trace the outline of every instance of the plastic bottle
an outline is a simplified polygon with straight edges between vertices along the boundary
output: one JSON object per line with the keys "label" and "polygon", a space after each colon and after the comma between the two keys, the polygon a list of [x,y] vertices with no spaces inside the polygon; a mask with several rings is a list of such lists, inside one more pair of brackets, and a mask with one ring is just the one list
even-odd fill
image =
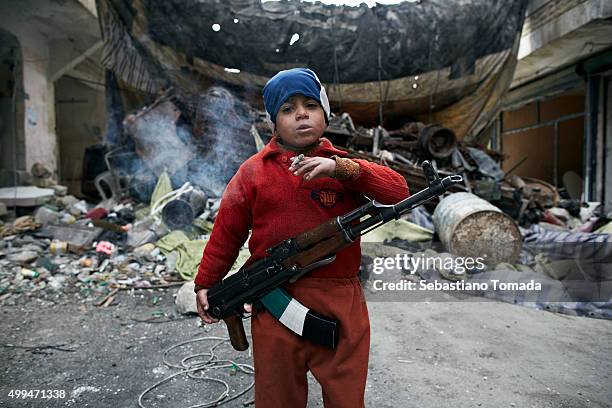
{"label": "plastic bottle", "polygon": [[22,268],[21,271],[21,275],[28,278],[37,278],[39,275],[40,274],[36,271],[26,268]]}

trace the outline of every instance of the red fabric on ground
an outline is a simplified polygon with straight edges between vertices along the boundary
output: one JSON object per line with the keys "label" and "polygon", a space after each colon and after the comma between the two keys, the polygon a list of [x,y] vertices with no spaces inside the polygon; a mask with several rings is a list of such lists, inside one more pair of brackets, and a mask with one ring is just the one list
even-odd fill
{"label": "red fabric on ground", "polygon": [[101,207],[97,207],[90,210],[89,210],[85,216],[85,218],[94,219],[101,219],[107,217],[108,213],[106,209]]}

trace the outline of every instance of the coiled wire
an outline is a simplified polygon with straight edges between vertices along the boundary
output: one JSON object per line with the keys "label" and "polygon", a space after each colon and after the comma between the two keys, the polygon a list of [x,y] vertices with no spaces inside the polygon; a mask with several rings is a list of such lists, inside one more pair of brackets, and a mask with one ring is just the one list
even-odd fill
{"label": "coiled wire", "polygon": [[[200,404],[192,405],[185,408],[201,408],[216,407],[231,401],[245,394],[253,388],[255,383],[253,380],[248,387],[231,396],[229,395],[230,387],[228,383],[218,378],[210,377],[202,373],[202,375],[195,375],[199,371],[204,371],[234,367],[244,373],[250,375],[254,375],[254,367],[250,365],[242,363],[237,363],[232,360],[227,359],[219,360],[215,354],[215,349],[222,344],[229,342],[229,338],[225,337],[208,336],[189,340],[176,344],[166,349],[163,353],[162,362],[169,367],[181,370],[163,379],[151,386],[141,393],[138,399],[139,408],[147,408],[143,403],[144,396],[155,388],[177,376],[184,374],[193,379],[207,381],[221,384],[226,388],[215,399]],[[167,359],[168,354],[173,350],[183,345],[203,341],[209,341],[216,340],[217,342],[211,347],[207,353],[201,353],[189,355],[181,360],[179,365],[169,362]],[[189,364],[189,360],[204,356],[208,356],[207,361]]]}

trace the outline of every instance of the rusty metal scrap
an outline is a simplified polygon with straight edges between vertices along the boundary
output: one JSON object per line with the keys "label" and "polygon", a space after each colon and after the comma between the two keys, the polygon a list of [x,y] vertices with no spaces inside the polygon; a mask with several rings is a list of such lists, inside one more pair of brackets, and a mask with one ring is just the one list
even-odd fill
{"label": "rusty metal scrap", "polygon": [[90,248],[94,242],[103,231],[103,229],[98,227],[91,228],[84,226],[76,225],[50,224],[37,233],[37,236],[51,238],[58,241],[66,242],[71,249],[77,252],[84,251]]}
{"label": "rusty metal scrap", "polygon": [[[357,151],[350,148],[340,147],[348,152],[348,157],[363,159],[371,161],[380,162],[386,165],[401,174],[406,180],[412,191],[417,191],[427,187],[428,185],[424,174],[421,167],[415,164],[409,164],[399,163],[395,161],[379,160],[366,153]],[[459,185],[455,185],[448,191],[455,192],[466,191],[465,187]],[[438,169],[439,177],[445,177],[454,174],[443,169]]]}
{"label": "rusty metal scrap", "polygon": [[538,220],[543,209],[556,205],[559,201],[559,194],[555,187],[541,180],[533,179],[524,179],[504,173],[501,169],[501,163],[508,157],[503,153],[472,143],[458,142],[454,132],[437,124],[427,124],[419,122],[411,122],[398,129],[388,131],[380,127],[371,129],[355,128],[347,113],[332,119],[325,135],[341,148],[349,151],[349,156],[382,162],[402,174],[412,188],[417,190],[427,186],[425,178],[418,164],[426,159],[434,162],[441,175],[459,173],[464,176],[465,186],[454,186],[454,191],[463,191],[472,192],[484,199],[492,202],[514,218],[524,224],[529,224]]}
{"label": "rusty metal scrap", "polygon": [[[324,135],[340,148],[348,152],[349,156],[384,163],[405,177],[412,190],[419,190],[428,186],[420,165],[423,160],[431,160],[442,176],[459,173],[464,176],[465,185],[452,188],[454,192],[471,192],[493,203],[517,220],[536,220],[540,210],[555,205],[559,200],[559,194],[553,186],[540,180],[512,177],[501,170],[501,164],[507,158],[503,153],[476,145],[458,141],[454,130],[435,123],[409,122],[399,129],[388,130],[380,126],[373,128],[356,127],[348,112],[331,117]],[[226,89],[212,86],[204,94],[189,96],[183,93],[165,94],[147,108],[127,118],[125,122],[136,142],[137,154],[148,159],[160,152],[151,153],[155,146],[150,146],[152,127],[146,126],[148,118],[163,117],[169,124],[165,130],[163,143],[157,143],[172,153],[174,166],[170,170],[178,171],[184,167],[190,182],[195,178],[198,185],[211,196],[219,196],[241,163],[256,151],[251,129],[255,130],[265,144],[272,138],[272,132],[265,120],[265,114],[252,109]],[[181,114],[189,128],[189,142],[177,135],[176,123]],[[189,162],[194,155],[199,160],[196,167]],[[157,170],[161,169],[165,159],[160,161]],[[153,160],[148,160],[149,167],[157,163]],[[181,153],[181,146],[190,152]]]}

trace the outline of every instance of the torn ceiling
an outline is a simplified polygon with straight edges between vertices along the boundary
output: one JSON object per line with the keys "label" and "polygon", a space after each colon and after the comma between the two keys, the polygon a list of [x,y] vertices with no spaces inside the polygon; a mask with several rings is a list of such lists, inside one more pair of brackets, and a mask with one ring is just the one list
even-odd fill
{"label": "torn ceiling", "polygon": [[479,0],[442,0],[386,5],[352,7],[290,1],[261,3],[257,0],[208,1],[176,0],[157,2],[142,0],[97,0],[104,41],[102,63],[123,81],[140,90],[154,93],[172,85],[196,94],[213,84],[228,85],[251,96],[258,95],[266,80],[279,70],[297,66],[307,66],[315,70],[326,85],[333,107],[349,112],[360,123],[371,125],[378,123],[381,101],[385,121],[400,121],[407,117],[428,122],[439,122],[454,129],[459,138],[476,133],[484,124],[511,80],[526,0],[503,1]]}

